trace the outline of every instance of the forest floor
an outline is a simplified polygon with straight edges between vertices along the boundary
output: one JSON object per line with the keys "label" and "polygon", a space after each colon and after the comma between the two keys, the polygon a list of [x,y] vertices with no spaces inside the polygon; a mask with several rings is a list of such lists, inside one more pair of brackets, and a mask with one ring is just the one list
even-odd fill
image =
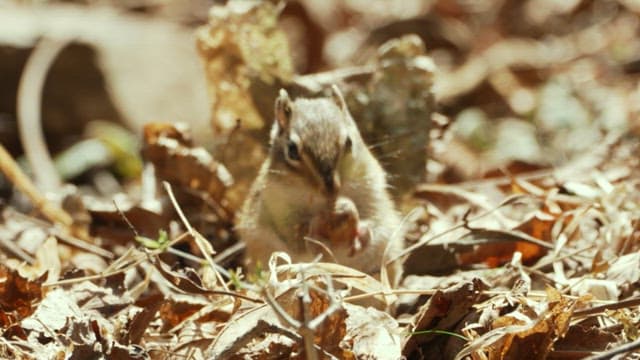
{"label": "forest floor", "polygon": [[[589,359],[634,358],[640,350],[640,121],[640,5],[631,0],[343,1],[167,1],[143,0],[126,2],[46,2],[34,6],[12,1],[0,4],[0,102],[0,358],[54,359],[326,359]],[[265,159],[274,102],[281,87],[295,96],[316,96],[337,83],[364,138],[387,171],[406,232],[402,281],[395,286],[382,274],[367,274],[333,263],[292,263],[282,254],[258,271],[243,269],[244,245],[235,232],[236,215],[261,162]]]}

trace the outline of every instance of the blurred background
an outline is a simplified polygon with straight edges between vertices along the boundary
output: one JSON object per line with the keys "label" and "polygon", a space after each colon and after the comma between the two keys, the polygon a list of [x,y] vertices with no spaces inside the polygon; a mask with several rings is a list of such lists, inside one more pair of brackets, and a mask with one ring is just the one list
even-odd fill
{"label": "blurred background", "polygon": [[[456,153],[472,157],[482,155],[485,162],[466,163],[457,176],[475,176],[508,160],[522,160],[543,165],[557,164],[597,142],[602,130],[623,129],[638,111],[637,73],[640,69],[639,2],[631,0],[589,0],[467,1],[462,0],[416,1],[308,1],[279,3],[278,27],[288,40],[293,72],[300,75],[365,64],[382,43],[409,33],[418,35],[437,68],[434,91],[442,114],[455,121]],[[210,137],[211,106],[203,63],[196,50],[195,30],[207,23],[210,6],[226,2],[145,0],[141,1],[5,1],[0,6],[0,140],[15,156],[23,152],[18,134],[16,102],[18,86],[28,59],[41,38],[50,38],[66,42],[48,70],[42,96],[42,124],[49,149],[54,155],[89,136],[87,124],[98,120],[116,123],[135,133],[148,121],[184,121],[192,125],[198,141],[206,144]]]}
{"label": "blurred background", "polygon": [[[234,216],[266,154],[275,96],[282,87],[293,96],[323,96],[330,85],[338,84],[363,136],[389,174],[391,191],[406,217],[408,254],[405,267],[407,289],[438,289],[456,285],[455,295],[441,297],[423,312],[425,329],[461,330],[468,320],[484,324],[465,329],[464,336],[511,347],[513,352],[494,350],[501,357],[535,348],[540,357],[565,346],[555,358],[590,356],[625,338],[637,341],[637,311],[622,308],[636,305],[639,278],[640,216],[638,181],[640,136],[640,0],[313,0],[265,1],[150,0],[20,1],[0,0],[0,277],[6,277],[8,266],[29,274],[35,283],[13,274],[0,291],[0,326],[10,350],[64,349],[85,356],[119,343],[135,358],[148,351],[192,357],[202,338],[220,340],[216,332],[243,305],[213,301],[207,289],[220,289],[215,267],[239,290],[246,278],[241,266],[243,245],[234,232]],[[419,349],[433,358],[454,357],[467,341],[433,332]],[[57,310],[31,319],[32,331],[16,325],[43,305],[44,284],[55,302],[40,308]],[[604,300],[629,313],[589,309],[570,319],[573,309]],[[418,294],[397,307],[400,313],[418,313]],[[95,322],[95,302],[114,323]],[[483,294],[478,277],[491,280],[491,289],[507,290]],[[506,323],[490,320],[513,310],[522,311]],[[131,311],[129,293],[146,312]],[[546,289],[547,295],[526,298],[530,290]],[[113,315],[125,307],[133,320]],[[194,327],[195,314],[203,319],[206,327]],[[86,275],[97,282],[76,285]],[[77,300],[58,302],[64,293]],[[75,311],[76,302],[92,314]],[[257,326],[250,331],[263,335],[265,329]],[[443,309],[445,299],[456,305]]]}

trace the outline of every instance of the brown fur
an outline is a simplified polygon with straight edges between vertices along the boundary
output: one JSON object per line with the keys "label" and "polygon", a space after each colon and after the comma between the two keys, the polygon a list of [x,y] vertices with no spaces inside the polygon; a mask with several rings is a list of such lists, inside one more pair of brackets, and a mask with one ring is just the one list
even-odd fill
{"label": "brown fur", "polygon": [[[321,252],[318,246],[304,240],[304,236],[309,234],[309,225],[335,206],[336,198],[346,198],[355,205],[359,222],[370,230],[371,237],[366,245],[356,253],[339,243],[325,242],[331,249],[338,262],[368,273],[378,271],[383,261],[383,255],[388,244],[387,259],[401,252],[403,233],[400,228],[400,220],[387,190],[386,174],[365,144],[340,95],[330,98],[308,99],[300,98],[293,101],[282,91],[275,108],[276,120],[271,135],[271,147],[269,157],[263,165],[239,214],[237,228],[242,240],[246,242],[249,263],[266,262],[272,251],[279,250],[288,252],[296,261],[309,261]],[[287,158],[287,147],[290,142],[296,143],[302,160],[294,162]],[[390,272],[395,283],[400,273],[400,265],[394,265]],[[327,186],[328,173],[335,178],[336,188],[332,189]],[[325,255],[324,261],[332,260]]]}

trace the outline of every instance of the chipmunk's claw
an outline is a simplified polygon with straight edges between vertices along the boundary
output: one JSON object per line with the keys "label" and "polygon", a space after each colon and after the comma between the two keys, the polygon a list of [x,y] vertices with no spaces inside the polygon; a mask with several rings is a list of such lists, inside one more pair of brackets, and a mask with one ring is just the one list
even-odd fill
{"label": "chipmunk's claw", "polygon": [[367,223],[361,221],[357,227],[357,232],[352,241],[350,249],[349,256],[352,257],[359,253],[366,248],[369,244],[371,240],[372,235],[371,230]]}

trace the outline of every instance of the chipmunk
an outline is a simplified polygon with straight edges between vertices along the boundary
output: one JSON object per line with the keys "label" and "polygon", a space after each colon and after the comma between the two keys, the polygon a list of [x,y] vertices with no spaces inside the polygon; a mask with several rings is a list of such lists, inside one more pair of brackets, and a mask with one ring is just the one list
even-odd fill
{"label": "chipmunk", "polygon": [[[275,104],[275,120],[270,133],[270,150],[239,213],[237,227],[241,240],[245,241],[249,266],[259,261],[264,265],[273,251],[285,251],[296,261],[309,261],[322,253],[325,261],[331,260],[367,273],[373,273],[380,269],[381,264],[401,252],[403,241],[400,219],[387,189],[386,173],[365,144],[338,88],[334,84],[331,98],[298,98],[293,102],[285,90],[281,90]],[[396,261],[387,269],[394,284],[399,278],[401,265]],[[325,245],[333,256],[329,257],[318,241]],[[387,257],[383,259],[387,247]]]}

